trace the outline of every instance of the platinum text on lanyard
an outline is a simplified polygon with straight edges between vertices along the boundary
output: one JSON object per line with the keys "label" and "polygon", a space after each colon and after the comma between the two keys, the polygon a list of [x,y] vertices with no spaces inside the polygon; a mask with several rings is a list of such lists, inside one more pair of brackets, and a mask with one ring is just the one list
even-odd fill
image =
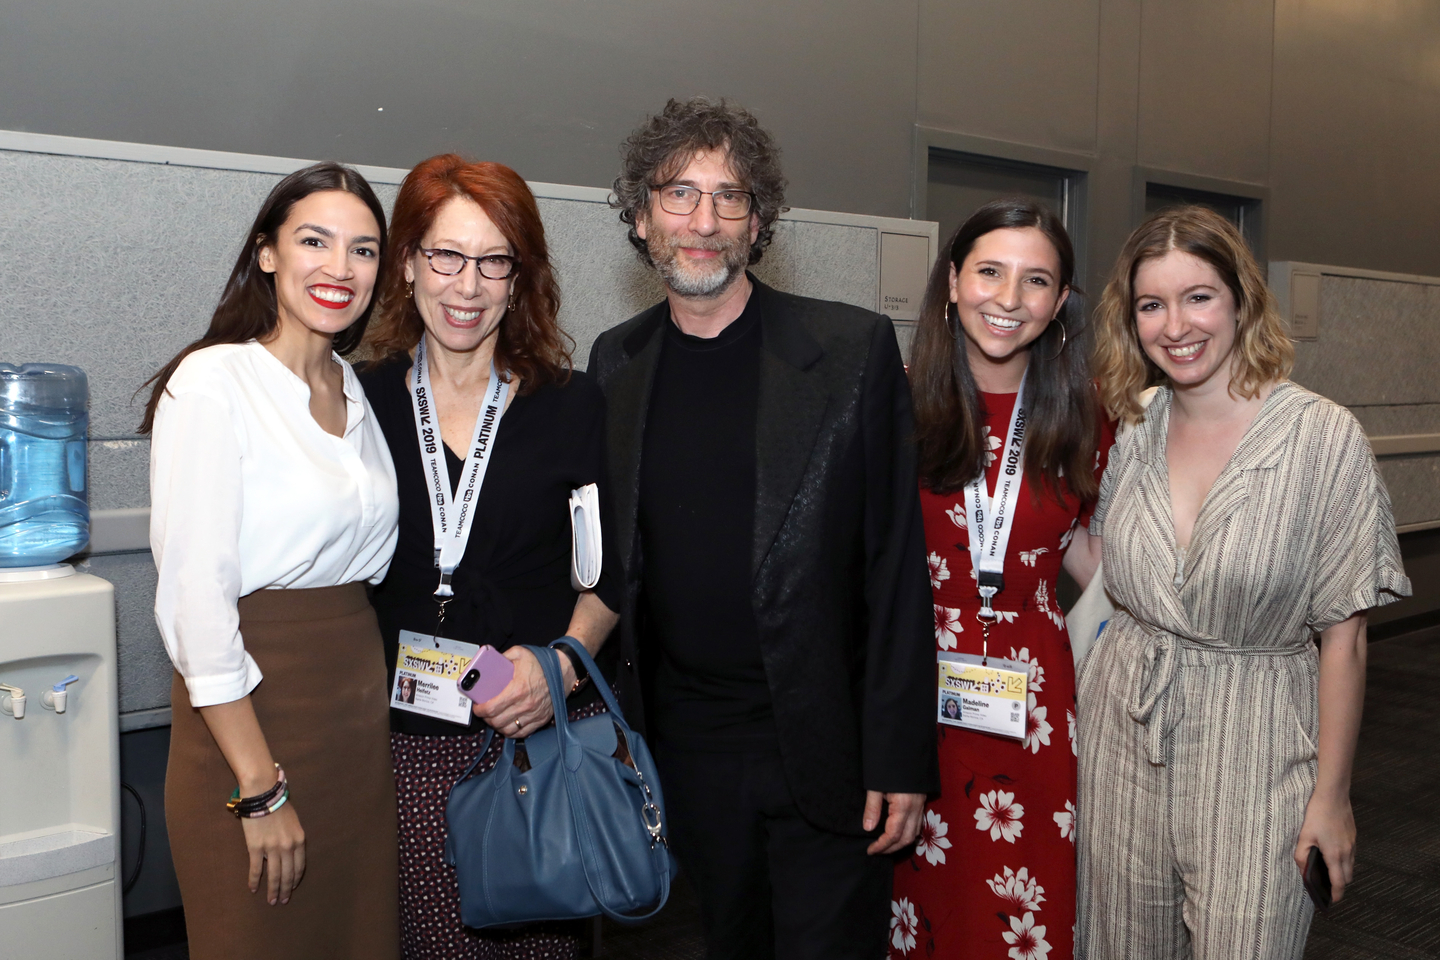
{"label": "platinum text on lanyard", "polygon": [[982,657],[988,661],[988,641],[991,627],[998,618],[993,608],[993,599],[1004,587],[1004,559],[1013,524],[1016,505],[1023,483],[1024,461],[1024,441],[1026,426],[1025,384],[1028,371],[1021,381],[1005,442],[1001,452],[1002,463],[993,497],[986,497],[986,469],[982,468],[980,474],[964,487],[966,507],[969,515],[969,547],[982,605],[976,615],[982,626],[983,644]]}
{"label": "platinum text on lanyard", "polygon": [[473,524],[479,493],[486,475],[500,421],[504,414],[511,380],[498,376],[492,358],[489,385],[478,416],[458,487],[452,494],[434,402],[426,356],[427,333],[417,345],[414,359],[411,396],[422,460],[427,480],[434,538],[434,561],[441,574],[434,595],[440,604],[439,619],[443,623],[445,606],[453,596],[451,584],[454,572],[463,558]]}

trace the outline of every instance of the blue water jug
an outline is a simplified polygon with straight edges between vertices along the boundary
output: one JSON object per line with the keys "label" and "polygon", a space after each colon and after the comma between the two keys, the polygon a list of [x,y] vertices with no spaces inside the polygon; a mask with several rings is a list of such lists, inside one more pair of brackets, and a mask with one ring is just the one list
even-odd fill
{"label": "blue water jug", "polygon": [[45,565],[59,562],[79,552],[89,541],[89,512],[86,480],[88,413],[88,385],[85,373],[76,366],[36,363],[15,366],[0,362],[0,568]]}

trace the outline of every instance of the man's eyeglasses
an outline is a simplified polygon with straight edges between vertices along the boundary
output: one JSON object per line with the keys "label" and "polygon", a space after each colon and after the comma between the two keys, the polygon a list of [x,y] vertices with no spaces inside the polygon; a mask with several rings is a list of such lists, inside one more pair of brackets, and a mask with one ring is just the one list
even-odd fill
{"label": "man's eyeglasses", "polygon": [[495,254],[472,257],[453,250],[438,248],[428,249],[422,248],[418,251],[427,258],[431,268],[435,273],[446,276],[455,276],[463,271],[467,261],[474,261],[481,276],[491,280],[503,280],[511,276],[519,262],[518,258],[512,256]]}
{"label": "man's eyeglasses", "polygon": [[705,194],[711,196],[716,214],[720,219],[735,220],[744,219],[751,211],[754,196],[751,192],[733,189],[713,191],[702,191],[695,187],[681,184],[668,184],[654,188],[658,192],[661,208],[666,212],[674,215],[685,216],[695,212]]}

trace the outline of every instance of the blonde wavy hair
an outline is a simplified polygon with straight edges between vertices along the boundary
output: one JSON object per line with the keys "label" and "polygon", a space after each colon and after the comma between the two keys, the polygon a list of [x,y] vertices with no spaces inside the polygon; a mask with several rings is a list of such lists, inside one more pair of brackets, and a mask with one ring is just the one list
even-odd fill
{"label": "blonde wavy hair", "polygon": [[1094,369],[1099,382],[1102,401],[1112,418],[1134,424],[1144,413],[1138,397],[1146,387],[1169,382],[1165,374],[1147,357],[1139,341],[1135,316],[1135,278],[1139,265],[1179,249],[1214,267],[1233,295],[1237,313],[1237,329],[1230,392],[1245,398],[1254,397],[1265,385],[1287,378],[1294,364],[1294,349],[1259,265],[1235,226],[1216,212],[1200,206],[1184,206],[1159,212],[1134,231],[1123,247],[1100,302],[1095,319]]}

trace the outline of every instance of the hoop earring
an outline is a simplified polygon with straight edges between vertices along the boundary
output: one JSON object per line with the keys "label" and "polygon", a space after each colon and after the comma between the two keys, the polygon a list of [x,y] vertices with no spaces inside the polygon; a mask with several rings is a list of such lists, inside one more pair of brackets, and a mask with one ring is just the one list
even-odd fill
{"label": "hoop earring", "polygon": [[1051,321],[1060,324],[1062,331],[1062,342],[1058,350],[1048,359],[1052,361],[1058,358],[1064,351],[1068,343],[1068,331],[1064,323],[1056,318]]}

